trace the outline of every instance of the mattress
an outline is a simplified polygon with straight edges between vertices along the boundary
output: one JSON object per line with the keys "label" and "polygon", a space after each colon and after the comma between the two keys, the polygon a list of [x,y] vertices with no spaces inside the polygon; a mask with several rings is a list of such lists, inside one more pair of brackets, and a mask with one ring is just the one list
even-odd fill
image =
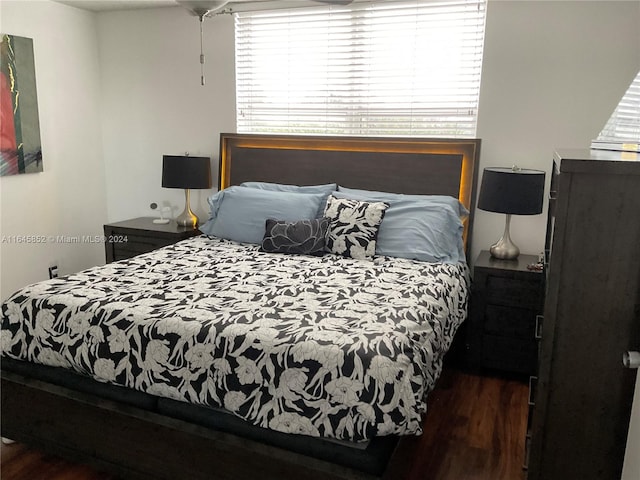
{"label": "mattress", "polygon": [[94,379],[177,401],[225,409],[253,425],[281,432],[361,442],[379,435],[421,434],[421,418],[426,409],[426,399],[441,371],[443,358],[457,329],[466,316],[469,276],[466,264],[436,264],[386,257],[358,260],[331,255],[317,257],[262,253],[257,247],[201,235],[138,257],[28,286],[10,297],[2,306],[2,356],[67,369]]}

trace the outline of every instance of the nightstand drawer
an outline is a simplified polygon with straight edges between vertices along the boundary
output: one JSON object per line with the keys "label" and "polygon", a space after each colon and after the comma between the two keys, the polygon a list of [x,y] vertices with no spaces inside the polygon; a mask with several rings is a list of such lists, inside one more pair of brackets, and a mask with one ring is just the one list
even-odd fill
{"label": "nightstand drawer", "polygon": [[516,279],[506,276],[488,275],[486,279],[486,299],[487,303],[502,305],[511,305],[526,308],[537,308],[541,303],[542,291],[540,287],[540,281],[537,279],[532,281],[521,279]]}
{"label": "nightstand drawer", "polygon": [[144,236],[127,233],[120,235],[127,239],[127,241],[119,242],[114,242],[112,246],[113,249],[114,259],[123,259],[132,257],[140,254],[149,252],[161,247],[174,243],[171,239],[154,238],[149,236]]}
{"label": "nightstand drawer", "polygon": [[113,257],[111,261],[116,261],[128,259],[136,256],[142,253],[147,253],[145,252],[139,252],[128,250],[123,249],[113,250],[112,255]]}
{"label": "nightstand drawer", "polygon": [[153,218],[142,217],[112,224],[104,225],[104,230],[106,239],[114,238],[114,242],[105,242],[106,263],[130,258],[140,254],[146,253],[162,247],[170,245],[193,236],[200,234],[199,230],[176,225],[174,221],[167,224],[153,224]]}
{"label": "nightstand drawer", "polygon": [[122,235],[127,238],[127,242],[120,242],[115,246],[121,246],[128,249],[137,248],[141,253],[150,251],[157,248],[175,243],[175,239],[158,237],[144,236],[128,233]]}
{"label": "nightstand drawer", "polygon": [[128,244],[120,244],[114,245],[113,252],[115,257],[120,259],[125,258],[129,258],[133,256],[152,251],[159,247],[157,245],[145,243],[143,244],[136,243]]}
{"label": "nightstand drawer", "polygon": [[489,368],[520,373],[529,373],[535,371],[537,363],[537,348],[536,344],[529,341],[490,335],[483,335],[482,361],[484,366]]}
{"label": "nightstand drawer", "polygon": [[507,306],[493,305],[486,305],[484,323],[484,333],[513,338],[517,338],[530,341],[534,337],[535,323],[537,312],[529,309],[519,308]]}

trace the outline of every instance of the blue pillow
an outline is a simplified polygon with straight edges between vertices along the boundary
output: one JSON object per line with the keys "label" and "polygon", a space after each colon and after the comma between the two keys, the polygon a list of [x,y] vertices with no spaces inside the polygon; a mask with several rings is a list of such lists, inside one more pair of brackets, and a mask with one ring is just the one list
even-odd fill
{"label": "blue pillow", "polygon": [[347,194],[359,196],[370,196],[377,201],[411,200],[425,201],[436,204],[443,204],[448,205],[455,210],[457,210],[460,218],[463,218],[469,215],[469,212],[463,204],[456,198],[444,195],[420,195],[400,194],[388,192],[373,191],[347,188],[348,187],[339,186],[337,191]]}
{"label": "blue pillow", "polygon": [[274,191],[305,193],[322,193],[324,197],[321,202],[320,208],[316,215],[317,218],[321,218],[323,214],[327,199],[331,193],[337,190],[337,184],[308,185],[302,186],[287,184],[283,184],[264,182],[243,182],[240,186],[250,188]]}
{"label": "blue pillow", "polygon": [[392,194],[393,193],[346,189],[333,193],[333,197],[373,201],[383,201],[389,204],[379,229],[376,247],[376,254],[431,262],[457,263],[465,260],[463,237],[463,225],[460,219],[460,211],[467,211],[454,197]]}
{"label": "blue pillow", "polygon": [[213,195],[208,199],[211,210],[211,215],[209,221],[198,228],[205,234],[245,243],[261,244],[265,231],[265,223],[268,218],[275,218],[286,221],[293,221],[315,218],[321,206],[324,195],[320,193],[315,194],[271,191],[242,187],[232,186]]}
{"label": "blue pillow", "polygon": [[265,182],[244,182],[240,185],[242,186],[250,188],[274,191],[280,191],[300,193],[325,193],[327,196],[337,189],[337,184],[333,183],[334,184],[314,185],[302,186],[286,184],[281,184]]}

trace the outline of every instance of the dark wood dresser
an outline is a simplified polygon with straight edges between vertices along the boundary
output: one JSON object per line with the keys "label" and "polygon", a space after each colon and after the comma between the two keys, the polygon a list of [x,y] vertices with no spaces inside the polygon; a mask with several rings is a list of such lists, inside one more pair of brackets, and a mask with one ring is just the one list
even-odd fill
{"label": "dark wood dresser", "polygon": [[536,333],[543,309],[544,293],[544,275],[538,271],[530,270],[527,266],[538,263],[538,256],[530,255],[521,255],[515,260],[503,260],[492,258],[488,251],[482,251],[475,262],[470,310],[471,314],[467,331],[469,359],[470,366],[532,376],[537,369],[537,348]]}
{"label": "dark wood dresser", "polygon": [[640,157],[613,152],[582,150],[555,153],[553,169],[547,238],[547,284],[537,386],[528,433],[530,448],[527,480],[620,480],[637,371],[622,367],[623,352],[640,349]]}
{"label": "dark wood dresser", "polygon": [[174,219],[167,224],[153,224],[153,218],[142,217],[104,225],[106,263],[125,259],[163,247],[200,234],[199,230],[189,227],[178,226]]}

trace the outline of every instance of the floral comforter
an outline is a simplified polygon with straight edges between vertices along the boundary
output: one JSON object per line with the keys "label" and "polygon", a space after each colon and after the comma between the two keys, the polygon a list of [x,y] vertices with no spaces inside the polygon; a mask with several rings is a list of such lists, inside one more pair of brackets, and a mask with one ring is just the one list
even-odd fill
{"label": "floral comforter", "polygon": [[329,255],[318,257],[260,253],[257,247],[201,236],[125,261],[108,264],[65,277],[37,283],[19,291],[2,304],[2,356],[70,369],[102,381],[177,400],[226,409],[253,424],[283,432],[361,441],[381,434],[421,434],[421,416],[426,410],[425,398],[441,372],[442,359],[458,326],[466,316],[468,273],[467,265],[433,264],[386,257],[365,261]]}

